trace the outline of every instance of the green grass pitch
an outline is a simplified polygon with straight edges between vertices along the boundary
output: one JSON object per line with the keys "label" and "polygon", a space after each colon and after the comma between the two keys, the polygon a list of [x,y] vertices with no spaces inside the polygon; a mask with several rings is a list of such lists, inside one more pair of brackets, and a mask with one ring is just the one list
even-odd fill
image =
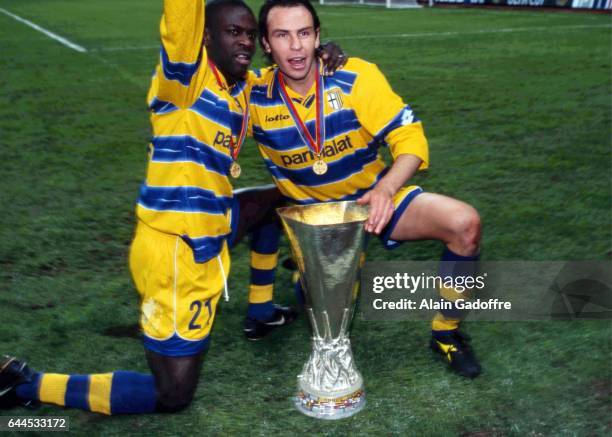
{"label": "green grass pitch", "polygon": [[[24,358],[36,369],[60,373],[97,373],[115,370],[148,371],[137,332],[138,302],[127,268],[127,252],[134,226],[134,204],[145,169],[145,150],[150,131],[144,96],[156,61],[161,0],[0,0],[0,6],[88,49],[79,53],[0,13],[0,351]],[[472,203],[484,218],[483,258],[489,260],[610,260],[611,98],[611,16],[568,12],[460,9],[385,10],[377,8],[320,6],[324,38],[337,40],[348,53],[377,63],[395,88],[422,118],[430,142],[432,166],[418,181],[426,190],[448,194]],[[356,316],[352,331],[354,355],[366,382],[368,405],[364,411],[349,419],[331,423],[309,419],[294,410],[290,401],[298,373],[310,350],[305,319],[257,344],[246,343],[240,328],[246,309],[248,262],[245,244],[234,250],[229,303],[222,302],[194,404],[182,414],[114,417],[44,406],[35,412],[16,410],[10,414],[69,415],[73,432],[107,435],[147,434],[158,435],[376,434],[391,435],[601,435],[610,434],[612,333],[610,321],[473,323],[467,326],[485,370],[475,381],[460,380],[434,360],[427,349],[428,323],[367,322]],[[408,244],[390,253],[371,243],[369,259],[438,259],[441,245],[425,242]],[[247,143],[241,161],[245,171],[238,187],[270,182],[252,142]],[[293,303],[287,271],[278,274],[276,300]]]}

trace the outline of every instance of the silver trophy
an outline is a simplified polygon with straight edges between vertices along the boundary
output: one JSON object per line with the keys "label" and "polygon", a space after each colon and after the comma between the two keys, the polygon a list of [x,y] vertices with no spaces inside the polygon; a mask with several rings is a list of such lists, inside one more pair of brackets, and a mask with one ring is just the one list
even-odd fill
{"label": "silver trophy", "polygon": [[366,403],[362,377],[354,363],[348,331],[353,314],[359,287],[358,280],[361,256],[367,243],[367,236],[364,230],[364,223],[368,216],[368,209],[353,202],[331,202],[300,206],[285,207],[278,210],[298,267],[306,302],[306,309],[312,328],[312,352],[301,373],[298,377],[298,392],[294,401],[297,409],[308,416],[323,419],[338,419],[351,416],[361,410]]}

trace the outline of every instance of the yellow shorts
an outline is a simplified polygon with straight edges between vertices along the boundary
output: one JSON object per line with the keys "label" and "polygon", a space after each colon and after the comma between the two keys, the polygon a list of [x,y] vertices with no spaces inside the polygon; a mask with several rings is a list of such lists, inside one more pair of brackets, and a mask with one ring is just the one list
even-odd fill
{"label": "yellow shorts", "polygon": [[136,234],[130,249],[130,268],[134,282],[141,298],[141,325],[144,335],[144,344],[146,348],[162,355],[171,356],[186,356],[199,353],[207,347],[218,301],[223,292],[230,266],[230,258],[226,242],[219,256],[202,263],[195,263],[192,249],[178,236],[159,232],[139,221],[136,230]]}
{"label": "yellow shorts", "polygon": [[393,216],[385,228],[384,228],[379,237],[386,249],[392,249],[398,247],[402,242],[395,241],[390,239],[394,229],[401,216],[412,200],[419,194],[423,192],[422,188],[413,184],[412,186],[403,187],[396,193],[393,199],[395,208]]}

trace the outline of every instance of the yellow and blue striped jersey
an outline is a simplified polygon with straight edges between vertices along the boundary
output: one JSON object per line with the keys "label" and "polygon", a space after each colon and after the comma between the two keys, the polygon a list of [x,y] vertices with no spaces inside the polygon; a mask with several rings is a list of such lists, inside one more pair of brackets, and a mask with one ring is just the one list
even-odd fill
{"label": "yellow and blue striped jersey", "polygon": [[203,42],[205,12],[203,0],[165,0],[160,28],[162,43],[160,60],[154,74],[148,96],[148,102],[153,130],[153,135],[149,148],[149,157],[146,179],[141,188],[137,206],[137,218],[147,225],[161,232],[178,235],[192,248],[196,262],[205,262],[219,253],[230,231],[232,187],[227,177],[231,163],[229,144],[232,133],[237,136],[240,131],[242,116],[254,74],[228,89],[224,78],[220,75],[221,85],[209,65]]}
{"label": "yellow and blue striped jersey", "polygon": [[[345,67],[331,76],[323,77],[324,88],[325,140],[322,150],[322,157],[328,165],[328,171],[322,175],[315,174],[312,167],[316,157],[301,137],[280,94],[277,69],[265,71],[260,81],[252,87],[250,105],[253,135],[266,164],[282,194],[292,203],[303,204],[333,200],[352,200],[361,196],[375,185],[386,173],[387,167],[379,152],[379,147],[388,145],[394,158],[402,154],[413,154],[422,159],[421,169],[427,168],[429,162],[427,141],[421,123],[413,112],[391,88],[384,76],[376,66],[358,58],[350,58]],[[315,119],[316,115],[315,84],[304,98],[287,87],[288,94],[311,135],[315,137]]]}

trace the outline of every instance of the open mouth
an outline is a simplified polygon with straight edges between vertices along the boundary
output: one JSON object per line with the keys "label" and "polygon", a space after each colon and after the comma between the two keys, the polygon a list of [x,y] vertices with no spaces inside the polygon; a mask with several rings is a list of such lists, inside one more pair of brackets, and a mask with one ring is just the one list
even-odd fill
{"label": "open mouth", "polygon": [[246,53],[239,53],[235,55],[235,58],[239,64],[248,66],[251,62],[251,60],[252,56],[250,54]]}
{"label": "open mouth", "polygon": [[305,68],[306,58],[304,57],[294,57],[289,59],[288,58],[288,62],[291,67],[296,70],[300,70]]}

